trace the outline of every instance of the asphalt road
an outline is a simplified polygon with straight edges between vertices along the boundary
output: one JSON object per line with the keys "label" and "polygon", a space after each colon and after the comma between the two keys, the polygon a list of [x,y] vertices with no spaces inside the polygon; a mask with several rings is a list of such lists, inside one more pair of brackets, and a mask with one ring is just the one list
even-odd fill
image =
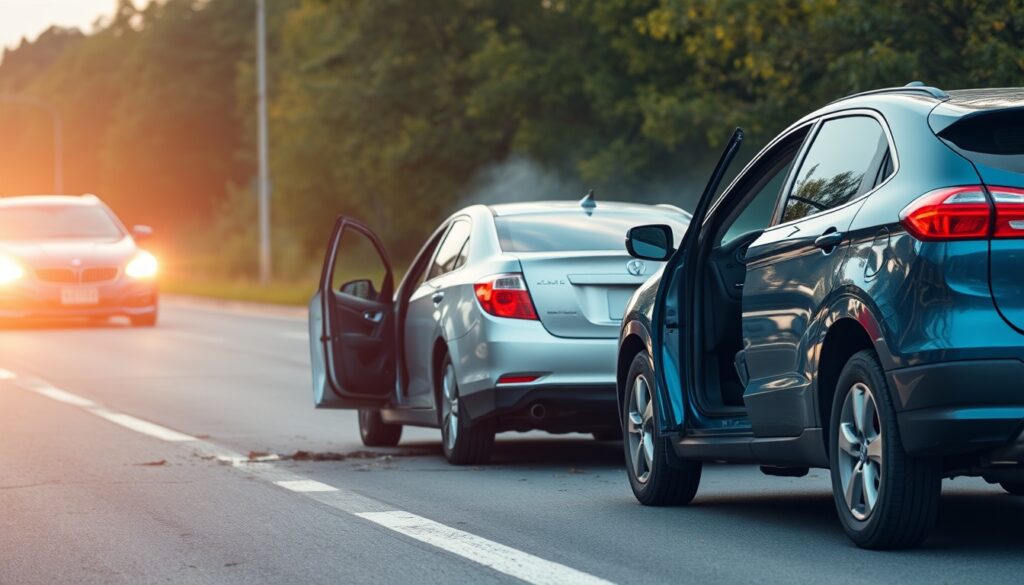
{"label": "asphalt road", "polygon": [[1024,570],[1024,502],[978,480],[946,481],[939,525],[922,550],[892,553],[864,552],[849,544],[834,516],[826,472],[816,471],[801,479],[767,477],[747,466],[707,466],[698,497],[690,508],[644,509],[631,496],[621,464],[621,446],[580,436],[502,435],[493,465],[458,469],[443,462],[437,430],[407,429],[400,448],[367,451],[360,445],[354,413],[314,411],[311,404],[305,322],[296,317],[167,303],[156,329],[133,329],[116,322],[100,328],[56,324],[0,330],[0,584],[43,583],[604,583],[1021,583]]}

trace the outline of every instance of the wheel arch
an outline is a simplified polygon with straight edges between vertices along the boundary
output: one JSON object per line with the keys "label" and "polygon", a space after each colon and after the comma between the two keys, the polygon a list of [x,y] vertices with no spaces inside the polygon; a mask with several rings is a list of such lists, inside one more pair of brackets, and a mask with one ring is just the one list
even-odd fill
{"label": "wheel arch", "polygon": [[646,329],[639,323],[635,321],[631,321],[624,326],[620,339],[619,347],[616,359],[616,383],[617,399],[620,413],[622,409],[626,380],[631,365],[636,355],[641,352],[650,352],[650,336]]}
{"label": "wheel arch", "polygon": [[867,349],[874,351],[886,370],[893,361],[883,335],[880,323],[870,305],[856,296],[847,296],[836,302],[825,321],[824,333],[818,345],[817,360],[815,370],[815,391],[818,419],[827,450],[832,406],[840,374],[847,361],[857,352]]}
{"label": "wheel arch", "polygon": [[434,341],[431,351],[431,366],[430,379],[432,387],[432,393],[434,397],[434,408],[440,413],[439,405],[440,403],[441,379],[444,360],[449,354],[449,348],[443,337],[439,336]]}

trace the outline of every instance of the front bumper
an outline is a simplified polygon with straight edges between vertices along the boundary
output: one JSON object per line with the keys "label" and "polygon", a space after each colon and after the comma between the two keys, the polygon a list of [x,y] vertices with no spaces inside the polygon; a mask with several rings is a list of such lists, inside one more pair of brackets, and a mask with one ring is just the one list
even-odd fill
{"label": "front bumper", "polygon": [[98,300],[95,304],[67,305],[61,302],[62,289],[69,287],[82,287],[82,285],[69,285],[65,286],[31,281],[14,285],[0,286],[0,320],[39,320],[72,318],[107,317],[120,315],[137,316],[155,313],[158,303],[158,286],[154,280],[133,280],[122,277],[115,281],[86,286],[97,290]]}
{"label": "front bumper", "polygon": [[1024,427],[1024,362],[1013,359],[995,359],[946,362],[888,371],[890,388],[894,391],[901,439],[906,452],[916,455],[955,455],[987,452],[1004,449],[1013,445]]}

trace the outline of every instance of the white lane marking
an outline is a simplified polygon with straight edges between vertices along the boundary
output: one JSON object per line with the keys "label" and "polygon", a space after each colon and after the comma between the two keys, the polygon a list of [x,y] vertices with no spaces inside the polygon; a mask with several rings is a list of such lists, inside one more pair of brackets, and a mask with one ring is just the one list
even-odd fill
{"label": "white lane marking", "polygon": [[184,442],[195,441],[196,438],[153,423],[124,414],[110,411],[102,408],[93,408],[89,411],[109,421],[134,431],[159,439],[170,442]]}
{"label": "white lane marking", "polygon": [[404,511],[392,511],[359,513],[355,515],[412,538],[483,565],[502,573],[536,585],[578,584],[583,585],[609,585],[610,582],[557,563],[552,562],[509,547]]}
{"label": "white lane marking", "polygon": [[0,369],[0,380],[14,380],[17,376],[13,372],[4,369]]}
{"label": "white lane marking", "polygon": [[286,489],[296,492],[304,493],[309,492],[330,492],[337,491],[337,488],[314,480],[303,479],[301,480],[294,480],[276,481],[275,484]]}
{"label": "white lane marking", "polygon": [[68,404],[85,408],[94,407],[97,405],[92,401],[87,399],[54,387],[48,386],[32,388],[36,393],[61,402]]}
{"label": "white lane marking", "polygon": [[156,438],[189,446],[197,455],[224,463],[274,485],[297,493],[338,510],[358,517],[533,585],[613,585],[610,581],[583,572],[401,510],[363,495],[300,476],[272,465],[277,456],[270,456],[253,459],[220,446],[129,415],[109,410],[89,400],[52,386],[42,380],[15,377],[17,386],[61,402],[81,407],[85,411],[126,428]]}

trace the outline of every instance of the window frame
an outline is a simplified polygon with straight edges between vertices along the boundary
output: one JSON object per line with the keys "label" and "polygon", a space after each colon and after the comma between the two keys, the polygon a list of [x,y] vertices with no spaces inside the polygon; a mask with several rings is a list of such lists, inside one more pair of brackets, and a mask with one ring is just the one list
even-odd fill
{"label": "window frame", "polygon": [[[847,207],[856,204],[885,186],[898,174],[900,167],[900,159],[890,127],[882,114],[876,110],[865,108],[857,108],[833,112],[815,119],[814,124],[799,152],[782,191],[783,195],[779,198],[772,221],[767,229],[795,224],[810,218],[822,216]],[[817,138],[824,123],[834,119],[857,116],[874,118],[880,125],[887,140],[891,159],[893,163],[893,171],[881,182],[876,182],[872,188],[842,204],[832,208],[813,214],[783,222],[782,219],[796,180],[810,150]],[[874,168],[876,177],[879,169]]]}
{"label": "window frame", "polygon": [[[468,262],[468,254],[466,261],[459,265],[458,263],[461,253],[469,244],[473,236],[473,223],[470,217],[460,215],[452,219],[445,230],[444,234],[438,242],[432,254],[429,262],[424,273],[424,278],[423,282],[428,284],[438,279],[462,269]],[[431,276],[434,267],[436,266],[437,256],[442,249],[456,224],[461,222],[466,223],[469,229],[465,240],[458,250],[455,257],[456,263],[451,270],[448,270],[435,275]]]}

